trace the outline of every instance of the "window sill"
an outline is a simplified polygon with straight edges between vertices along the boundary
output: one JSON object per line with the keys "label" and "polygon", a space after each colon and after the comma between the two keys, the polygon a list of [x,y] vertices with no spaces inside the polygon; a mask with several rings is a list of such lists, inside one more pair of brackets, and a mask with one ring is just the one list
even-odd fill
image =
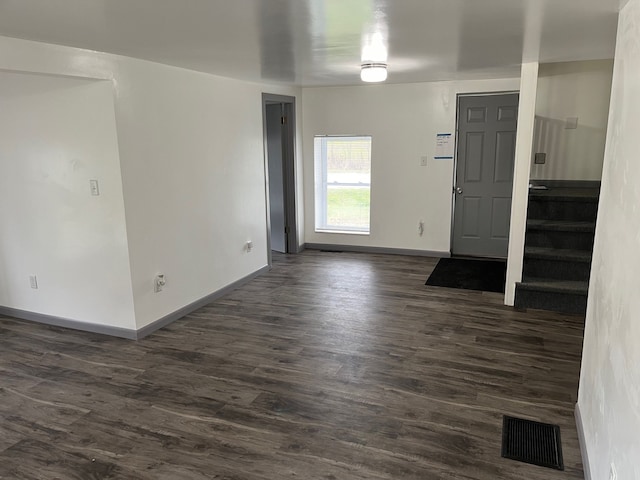
{"label": "window sill", "polygon": [[369,236],[370,232],[359,231],[347,230],[339,230],[315,229],[315,233],[339,234],[356,235],[365,236]]}

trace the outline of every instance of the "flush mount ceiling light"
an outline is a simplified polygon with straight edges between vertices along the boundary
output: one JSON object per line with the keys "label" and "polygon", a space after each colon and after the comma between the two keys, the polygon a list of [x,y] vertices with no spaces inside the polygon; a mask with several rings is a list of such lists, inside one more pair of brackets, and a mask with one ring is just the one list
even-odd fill
{"label": "flush mount ceiling light", "polygon": [[384,82],[387,78],[387,65],[384,63],[363,63],[361,66],[361,80],[365,82],[375,83],[376,82]]}

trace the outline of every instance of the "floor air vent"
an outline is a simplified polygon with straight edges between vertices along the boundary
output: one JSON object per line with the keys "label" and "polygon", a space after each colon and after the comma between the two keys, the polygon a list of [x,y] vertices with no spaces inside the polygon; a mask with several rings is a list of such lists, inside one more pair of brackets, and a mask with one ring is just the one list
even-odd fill
{"label": "floor air vent", "polygon": [[536,465],[560,470],[564,469],[559,426],[541,423],[512,417],[504,416],[503,423],[502,457]]}

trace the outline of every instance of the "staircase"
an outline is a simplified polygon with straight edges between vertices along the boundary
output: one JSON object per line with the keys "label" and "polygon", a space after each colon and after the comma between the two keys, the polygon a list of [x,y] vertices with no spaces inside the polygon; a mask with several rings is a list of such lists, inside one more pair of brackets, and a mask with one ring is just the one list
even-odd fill
{"label": "staircase", "polygon": [[515,307],[519,309],[542,309],[574,314],[585,314],[599,195],[599,186],[588,187],[576,182],[559,182],[554,186],[550,186],[548,190],[538,190],[530,189],[522,282],[516,284]]}

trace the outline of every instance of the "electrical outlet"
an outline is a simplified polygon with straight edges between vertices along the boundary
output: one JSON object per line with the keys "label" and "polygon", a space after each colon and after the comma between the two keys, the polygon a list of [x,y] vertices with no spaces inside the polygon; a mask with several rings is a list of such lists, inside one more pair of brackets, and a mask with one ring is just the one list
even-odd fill
{"label": "electrical outlet", "polygon": [[245,246],[247,253],[250,253],[253,249],[253,243],[250,239],[249,241],[247,241]]}
{"label": "electrical outlet", "polygon": [[428,160],[428,156],[421,156],[420,159],[420,166],[427,166]]}
{"label": "electrical outlet", "polygon": [[164,274],[157,274],[154,281],[154,292],[157,293],[161,292],[166,284],[166,282]]}
{"label": "electrical outlet", "polygon": [[29,277],[30,285],[32,289],[38,289],[38,286],[37,279],[36,275],[30,275]]}

